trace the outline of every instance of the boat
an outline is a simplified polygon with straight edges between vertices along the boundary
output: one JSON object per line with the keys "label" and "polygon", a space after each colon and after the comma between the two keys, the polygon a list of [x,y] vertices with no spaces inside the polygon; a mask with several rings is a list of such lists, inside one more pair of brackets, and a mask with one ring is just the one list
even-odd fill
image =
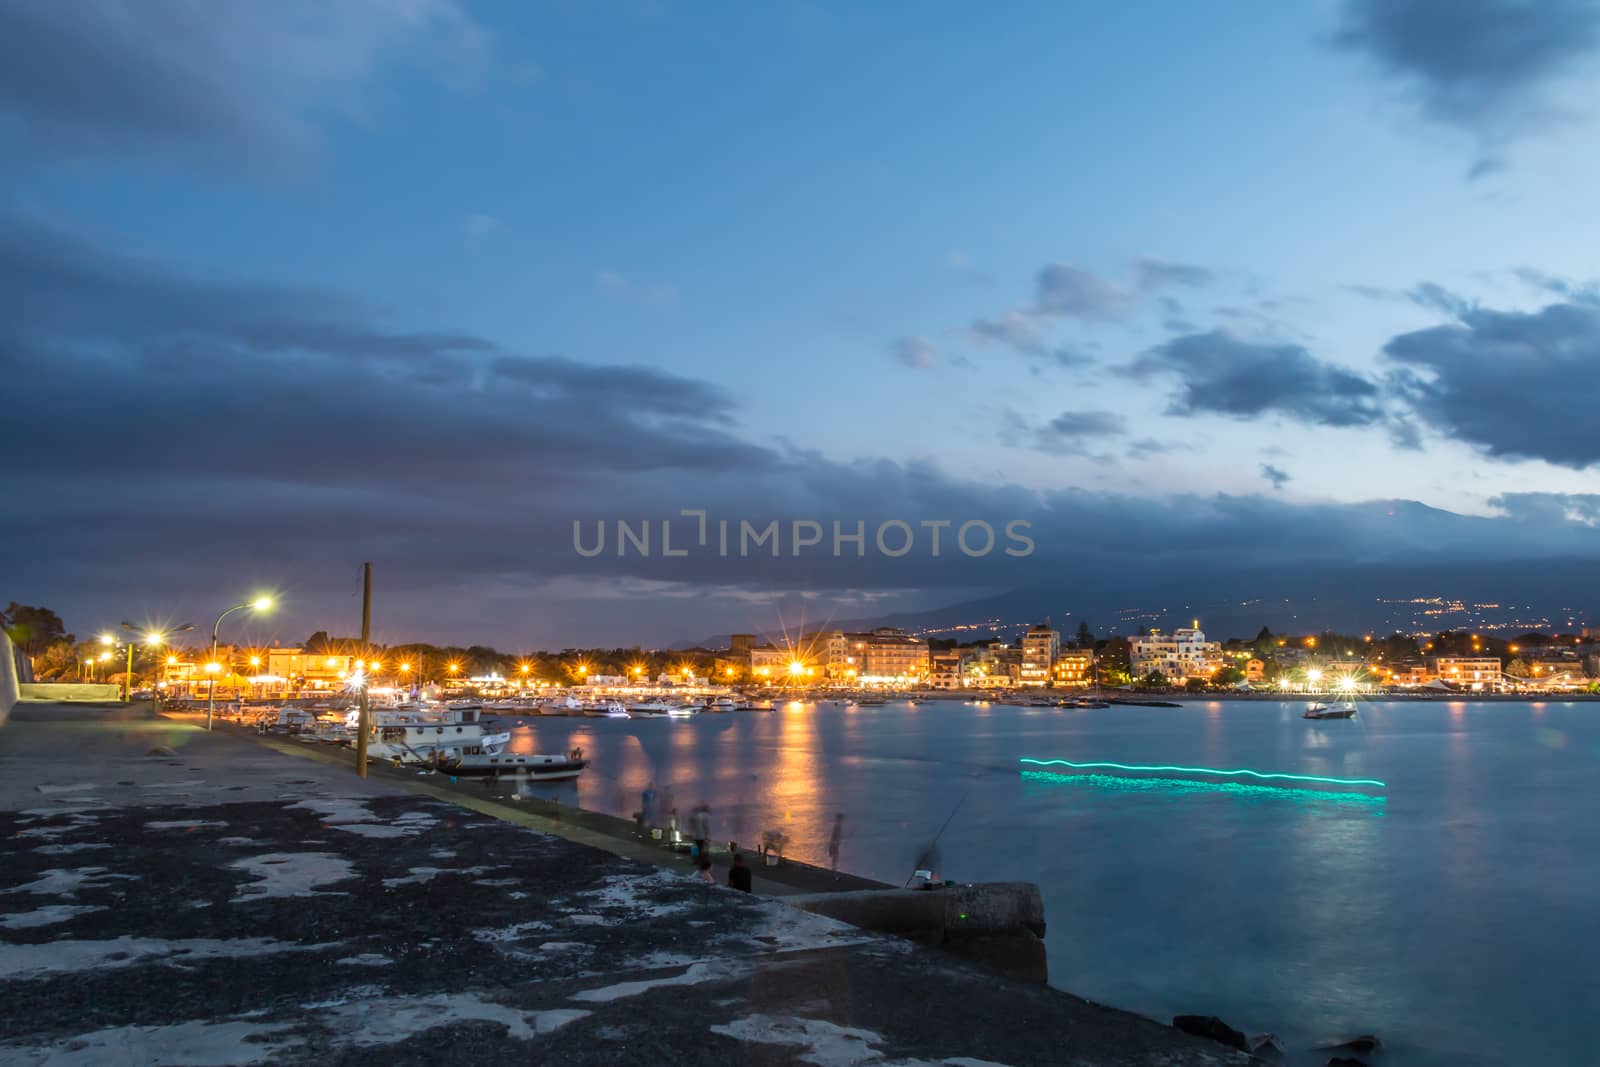
{"label": "boat", "polygon": [[590,763],[579,747],[564,755],[531,755],[496,753],[466,753],[440,758],[435,762],[439,771],[455,775],[487,775],[492,776],[511,775],[533,781],[563,781],[576,779]]}
{"label": "boat", "polygon": [[1356,706],[1352,703],[1348,702],[1332,707],[1324,704],[1309,704],[1303,714],[1303,718],[1316,720],[1331,719],[1349,719],[1354,717],[1356,713]]}
{"label": "boat", "polygon": [[582,717],[601,718],[617,718],[626,719],[631,717],[628,711],[619,701],[599,701],[584,707],[581,712]]}
{"label": "boat", "polygon": [[1327,711],[1331,705],[1323,702],[1308,702],[1305,708],[1306,713],[1310,713]]}
{"label": "boat", "polygon": [[629,706],[625,709],[631,717],[644,718],[667,717],[678,706],[659,700],[652,700]]}
{"label": "boat", "polygon": [[856,702],[858,706],[882,706],[887,704],[887,699],[879,697],[861,697]]}
{"label": "boat", "polygon": [[730,697],[724,696],[710,701],[707,705],[705,710],[713,712],[729,712],[737,709],[737,704]]}
{"label": "boat", "polygon": [[700,713],[703,709],[700,705],[692,704],[685,704],[670,707],[666,713],[668,717],[677,718],[686,718]]}

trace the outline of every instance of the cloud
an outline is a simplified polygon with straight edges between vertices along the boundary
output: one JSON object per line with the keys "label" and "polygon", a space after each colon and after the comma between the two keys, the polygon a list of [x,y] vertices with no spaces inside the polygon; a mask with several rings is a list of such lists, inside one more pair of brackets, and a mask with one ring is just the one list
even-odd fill
{"label": "cloud", "polygon": [[474,238],[484,237],[497,231],[501,225],[500,220],[492,215],[474,212],[467,215],[464,219],[462,225],[463,232],[467,237]]}
{"label": "cloud", "polygon": [[1333,38],[1336,46],[1362,55],[1416,98],[1425,119],[1471,131],[1490,153],[1473,168],[1481,175],[1501,164],[1491,149],[1546,128],[1561,114],[1560,91],[1562,84],[1591,65],[1600,42],[1600,4],[1585,0],[1345,0]]}
{"label": "cloud", "polygon": [[1199,287],[1209,284],[1215,277],[1214,272],[1204,267],[1177,263],[1149,257],[1136,261],[1135,268],[1136,286],[1142,291],[1147,292],[1170,286]]}
{"label": "cloud", "polygon": [[1035,297],[1032,313],[1040,316],[1090,318],[1106,315],[1125,304],[1130,297],[1125,291],[1089,272],[1066,263],[1053,263],[1042,268],[1036,276]]}
{"label": "cloud", "polygon": [[896,360],[908,367],[920,370],[933,369],[937,364],[937,348],[933,343],[923,337],[907,336],[896,340],[891,347]]}
{"label": "cloud", "polygon": [[1452,316],[1457,316],[1465,312],[1470,306],[1471,302],[1435,283],[1424,281],[1406,293],[1407,298],[1417,305],[1432,310],[1441,311]]}
{"label": "cloud", "polygon": [[640,284],[619,273],[612,271],[602,271],[596,274],[596,284],[602,291],[647,305],[663,306],[675,303],[678,297],[678,288],[669,284]]}
{"label": "cloud", "polygon": [[1127,369],[1135,375],[1174,374],[1181,386],[1167,413],[1186,416],[1209,413],[1245,418],[1274,413],[1327,426],[1357,426],[1378,424],[1384,417],[1376,384],[1350,370],[1318,360],[1300,345],[1251,341],[1223,330],[1181,336],[1149,349]]}
{"label": "cloud", "polygon": [[1568,494],[1541,492],[1520,492],[1503,494],[1490,499],[1490,505],[1499,509],[1509,518],[1518,522],[1546,526],[1573,523],[1592,528],[1600,528],[1600,494]]}
{"label": "cloud", "polygon": [[1600,282],[1579,283],[1528,267],[1519,267],[1512,270],[1513,276],[1540,293],[1558,296],[1570,301],[1596,305],[1600,305]]}
{"label": "cloud", "polygon": [[1580,469],[1600,461],[1600,437],[1593,432],[1593,415],[1600,403],[1600,306],[1557,302],[1535,312],[1470,309],[1462,312],[1458,322],[1403,334],[1385,344],[1384,355],[1401,366],[1394,383],[1419,419],[1452,438],[1476,445],[1492,456],[1514,459],[1541,459],[1553,464]]}
{"label": "cloud", "polygon": [[981,345],[997,345],[1011,348],[1026,355],[1038,356],[1046,354],[1049,350],[1041,339],[1038,322],[1035,318],[1014,309],[994,318],[980,318],[973,321],[964,331],[965,336]]}
{"label": "cloud", "polygon": [[1280,490],[1292,479],[1289,474],[1276,466],[1265,463],[1261,463],[1259,469],[1261,477],[1273,485],[1274,489]]}
{"label": "cloud", "polygon": [[493,38],[453,0],[359,0],[331,5],[305,0],[283,0],[271,4],[193,3],[182,0],[82,0],[68,4],[38,0],[0,5],[0,115],[9,116],[31,156],[53,156],[132,152],[163,161],[173,157],[231,171],[288,175],[303,171],[318,153],[317,122],[331,113],[358,119],[365,107],[365,89],[383,70],[401,64],[420,69],[446,85],[469,88],[496,64]]}

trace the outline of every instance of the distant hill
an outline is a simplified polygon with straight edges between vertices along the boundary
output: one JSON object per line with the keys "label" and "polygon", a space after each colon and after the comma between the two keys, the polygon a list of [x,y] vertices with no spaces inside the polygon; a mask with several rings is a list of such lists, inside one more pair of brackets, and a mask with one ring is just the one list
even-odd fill
{"label": "distant hill", "polygon": [[[1445,629],[1470,629],[1506,633],[1527,629],[1573,631],[1600,617],[1600,560],[1560,559],[1426,565],[1215,567],[1196,574],[1193,568],[1154,564],[1142,573],[1109,573],[1093,567],[1034,586],[918,613],[833,622],[830,628],[863,630],[882,625],[973,641],[993,626],[1010,636],[1028,623],[1050,617],[1058,630],[1071,633],[1084,620],[1098,636],[1135,634],[1141,626],[1169,629],[1197,620],[1212,638],[1251,637],[1264,625],[1276,632],[1307,633],[1329,630],[1351,633],[1434,632]],[[725,633],[698,643],[703,647],[727,647]]]}

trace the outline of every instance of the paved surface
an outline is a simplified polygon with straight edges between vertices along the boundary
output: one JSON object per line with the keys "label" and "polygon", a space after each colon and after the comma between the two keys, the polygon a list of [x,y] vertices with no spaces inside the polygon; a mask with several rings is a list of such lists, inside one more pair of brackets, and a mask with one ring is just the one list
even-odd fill
{"label": "paved surface", "polygon": [[[0,730],[0,1064],[529,1064],[937,1064],[1197,1065],[1246,1062],[1242,1055],[1041,986],[1009,982],[958,961],[748,895],[548,834],[377,777],[362,783],[345,768],[139,713],[22,706]],[[145,754],[168,745],[177,756]]]}

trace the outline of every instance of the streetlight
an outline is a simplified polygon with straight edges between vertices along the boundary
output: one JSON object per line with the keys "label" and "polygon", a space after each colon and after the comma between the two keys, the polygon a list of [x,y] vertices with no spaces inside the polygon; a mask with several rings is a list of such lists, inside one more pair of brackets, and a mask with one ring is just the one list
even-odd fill
{"label": "streetlight", "polygon": [[270,610],[273,605],[272,597],[260,596],[251,601],[233,606],[222,611],[214,622],[211,646],[211,662],[207,664],[207,670],[211,677],[208,681],[207,730],[211,730],[214,711],[214,690],[215,674],[218,668],[216,661],[220,624],[226,616],[236,611],[248,609],[260,613]]}
{"label": "streetlight", "polygon": [[[153,649],[161,647],[170,634],[194,630],[192,624],[186,624],[164,631],[144,628],[142,638],[144,643]],[[127,643],[127,667],[123,691],[123,701],[128,702],[131,698],[131,683],[133,667],[134,639],[129,639]],[[122,621],[121,628],[135,634],[140,633],[141,628],[130,622]],[[110,634],[102,637],[102,643],[109,643]],[[168,657],[169,665],[176,662],[174,658]]]}

